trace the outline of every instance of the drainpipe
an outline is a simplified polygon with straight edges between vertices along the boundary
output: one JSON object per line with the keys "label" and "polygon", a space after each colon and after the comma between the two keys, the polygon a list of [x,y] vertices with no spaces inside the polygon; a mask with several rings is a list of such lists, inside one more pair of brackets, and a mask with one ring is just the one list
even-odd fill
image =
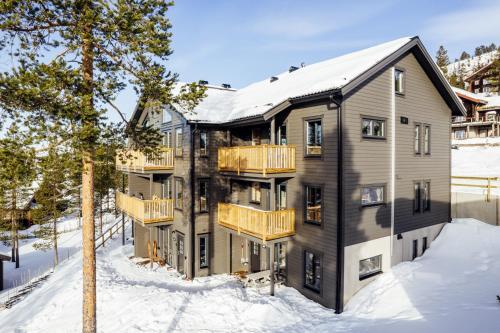
{"label": "drainpipe", "polygon": [[395,87],[395,82],[394,77],[396,68],[392,67],[391,80],[391,164],[390,168],[391,170],[391,218],[390,241],[390,253],[391,261],[394,251],[394,240],[395,212],[395,195],[396,173],[396,124]]}
{"label": "drainpipe", "polygon": [[191,276],[193,280],[195,277],[195,244],[196,240],[195,225],[195,134],[197,130],[197,124],[194,124],[195,128],[190,130],[191,135],[190,140],[190,181],[191,203],[190,215],[191,225]]}
{"label": "drainpipe", "polygon": [[343,295],[344,281],[344,248],[345,244],[344,235],[344,207],[343,184],[343,125],[342,108],[341,101],[335,99],[333,95],[330,96],[330,101],[337,105],[337,110],[337,182],[338,180],[337,189],[337,263],[336,290],[335,311],[338,315],[343,312],[343,307],[344,299]]}

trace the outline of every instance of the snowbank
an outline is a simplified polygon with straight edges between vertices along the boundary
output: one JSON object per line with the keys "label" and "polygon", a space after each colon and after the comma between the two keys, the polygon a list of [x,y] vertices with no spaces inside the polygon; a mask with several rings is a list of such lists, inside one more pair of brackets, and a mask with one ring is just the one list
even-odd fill
{"label": "snowbank", "polygon": [[[111,246],[97,252],[97,308],[98,332],[310,332],[449,332],[496,332],[500,326],[500,307],[494,296],[500,293],[498,278],[500,271],[500,229],[471,219],[461,219],[445,226],[440,236],[423,256],[414,261],[398,265],[354,296],[343,314],[339,315],[307,299],[292,288],[278,287],[275,297],[267,296],[267,290],[245,289],[231,276],[221,275],[187,281],[182,280],[177,273],[157,266],[151,269],[137,265],[127,257],[132,253],[132,246],[120,247],[120,237]],[[4,332],[81,332],[81,256],[79,255],[61,266],[45,284],[11,309],[0,312],[0,326]]]}
{"label": "snowbank", "polygon": [[[492,177],[500,177],[500,146],[477,146],[473,147],[460,147],[457,149],[452,149],[452,175],[459,176],[469,176]],[[498,141],[500,144],[500,137]]]}

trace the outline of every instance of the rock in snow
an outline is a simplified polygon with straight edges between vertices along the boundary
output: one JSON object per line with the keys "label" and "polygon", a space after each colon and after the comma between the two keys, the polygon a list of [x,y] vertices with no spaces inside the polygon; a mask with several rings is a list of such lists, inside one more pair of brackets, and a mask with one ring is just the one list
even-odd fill
{"label": "rock in snow", "polygon": [[[339,315],[309,300],[292,288],[278,287],[275,298],[268,296],[265,289],[242,288],[233,277],[222,275],[185,281],[176,273],[157,266],[152,269],[136,265],[129,257],[132,252],[132,245],[122,247],[120,237],[108,247],[99,250],[97,256],[97,310],[98,332],[341,332],[500,332],[500,307],[495,296],[500,293],[500,228],[488,225],[472,219],[459,219],[445,226],[438,238],[423,256],[414,261],[400,264],[381,276],[353,297],[343,314]],[[12,308],[0,312],[0,331],[5,332],[81,332],[81,254],[62,264],[46,283]]]}

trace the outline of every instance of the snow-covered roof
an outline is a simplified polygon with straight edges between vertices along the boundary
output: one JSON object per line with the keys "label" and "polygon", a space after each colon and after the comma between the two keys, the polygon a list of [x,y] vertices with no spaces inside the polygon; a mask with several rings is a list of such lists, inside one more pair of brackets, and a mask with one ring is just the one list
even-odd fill
{"label": "snow-covered roof", "polygon": [[484,54],[452,63],[447,66],[447,75],[450,75],[454,73],[458,76],[461,67],[463,72],[464,77],[470,76],[472,74],[476,71],[492,62],[495,56],[497,51],[492,51]]}
{"label": "snow-covered roof", "polygon": [[475,93],[456,87],[452,86],[452,90],[460,97],[466,98],[473,101],[477,103],[485,104],[489,103],[479,95]]}
{"label": "snow-covered roof", "polygon": [[408,43],[412,41],[413,37],[404,37],[352,53],[302,67],[294,71],[275,75],[278,79],[272,82],[269,78],[238,90],[209,86],[206,93],[207,97],[202,100],[192,113],[181,108],[177,108],[188,121],[194,121],[214,123],[222,123],[263,114],[286,100],[342,88],[398,50]]}
{"label": "snow-covered roof", "polygon": [[482,94],[478,94],[481,98],[487,102],[487,104],[480,109],[496,109],[500,108],[500,96],[490,93],[480,93]]}

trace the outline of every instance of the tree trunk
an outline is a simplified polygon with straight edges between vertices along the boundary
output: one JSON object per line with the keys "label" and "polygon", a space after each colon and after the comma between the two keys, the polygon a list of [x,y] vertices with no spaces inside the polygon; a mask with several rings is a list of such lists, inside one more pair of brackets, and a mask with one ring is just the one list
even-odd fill
{"label": "tree trunk", "polygon": [[84,133],[87,134],[83,141],[82,157],[83,161],[82,170],[82,212],[83,226],[82,231],[83,253],[83,310],[82,331],[85,333],[96,333],[96,278],[95,245],[94,196],[94,151],[91,147],[95,141],[94,134],[92,134],[96,127],[96,117],[93,101],[93,63],[94,59],[92,33],[92,23],[93,17],[92,8],[92,2],[89,0],[84,3],[82,18],[87,21],[83,24],[82,43],[82,62],[84,90],[85,113],[83,119]]}
{"label": "tree trunk", "polygon": [[12,261],[15,261],[15,268],[19,268],[20,266],[19,255],[19,251],[18,246],[19,248],[18,233],[17,208],[16,202],[17,200],[17,188],[12,190],[11,205],[11,212],[12,234]]}
{"label": "tree trunk", "polygon": [[[57,220],[56,216],[57,212],[57,207],[55,202],[53,204],[53,217],[54,215],[53,222],[53,238],[54,258],[54,267],[58,265],[59,262],[58,257],[58,243],[57,224]],[[55,201],[55,197],[54,200]]]}

